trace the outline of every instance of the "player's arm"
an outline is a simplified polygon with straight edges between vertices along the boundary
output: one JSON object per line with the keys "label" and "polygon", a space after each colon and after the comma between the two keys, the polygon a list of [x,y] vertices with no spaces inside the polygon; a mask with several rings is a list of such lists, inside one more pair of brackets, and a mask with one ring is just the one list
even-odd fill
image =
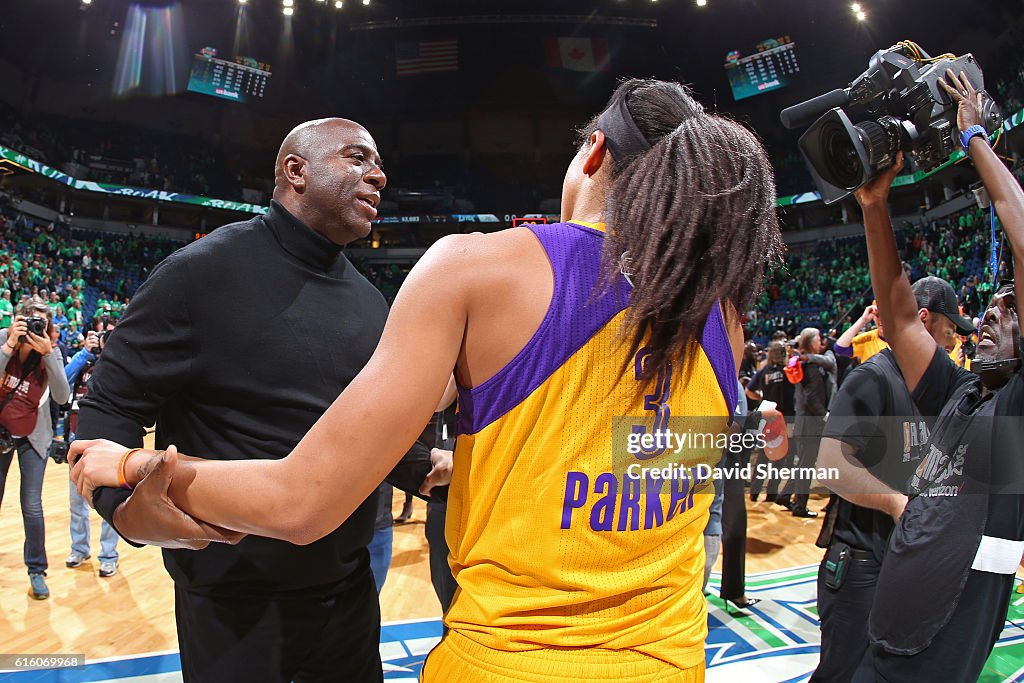
{"label": "player's arm", "polygon": [[[991,148],[985,136],[976,136],[970,139],[968,152],[989,195],[1012,249],[1015,275],[1024,272],[1024,229],[1024,192],[1014,177]],[[947,69],[946,79],[940,79],[939,83],[958,104],[958,127],[962,133],[974,125],[983,125],[983,95],[977,91],[963,72],[958,78],[952,71]]]}
{"label": "player's arm", "polygon": [[904,273],[891,223],[887,202],[891,184],[903,165],[901,152],[894,165],[854,193],[863,213],[871,279],[887,341],[892,349],[909,390],[913,392],[935,354],[935,343],[919,318],[915,299],[909,281]]}
{"label": "player's arm", "polygon": [[[366,366],[286,458],[279,460],[209,461],[178,462],[168,493],[176,505],[189,514],[217,526],[303,544],[313,542],[338,527],[380,483],[412,445],[435,410],[451,376],[461,348],[472,287],[467,286],[469,275],[479,269],[471,254],[474,235],[454,235],[437,242],[410,272],[394,304],[378,347]],[[93,477],[88,468],[103,470],[94,478],[109,477],[109,461],[119,447],[106,441],[71,446],[76,454],[83,452],[78,479]],[[128,464],[129,477],[136,465]]]}

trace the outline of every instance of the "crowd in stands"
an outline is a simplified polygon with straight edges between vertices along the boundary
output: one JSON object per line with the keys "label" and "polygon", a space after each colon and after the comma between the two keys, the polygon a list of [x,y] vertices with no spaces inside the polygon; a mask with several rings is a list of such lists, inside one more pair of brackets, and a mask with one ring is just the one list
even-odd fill
{"label": "crowd in stands", "polygon": [[[763,345],[778,329],[792,337],[805,327],[840,331],[872,300],[865,239],[862,235],[816,242],[812,249],[794,249],[788,254],[785,266],[770,274],[755,307],[747,314],[746,335]],[[970,209],[936,221],[906,222],[896,230],[897,242],[912,281],[927,275],[936,275],[950,282],[960,297],[966,316],[978,315],[983,301],[987,301],[994,288],[989,265],[990,233],[988,212],[978,208]]]}
{"label": "crowd in stands", "polygon": [[125,236],[76,229],[61,217],[51,222],[40,221],[18,211],[8,202],[0,207],[0,328],[9,327],[14,306],[25,296],[35,295],[46,301],[54,313],[54,321],[58,328],[64,359],[70,358],[84,343],[84,334],[96,317],[107,316],[115,320],[120,317],[130,298],[155,265],[182,244],[165,238],[134,235]]}

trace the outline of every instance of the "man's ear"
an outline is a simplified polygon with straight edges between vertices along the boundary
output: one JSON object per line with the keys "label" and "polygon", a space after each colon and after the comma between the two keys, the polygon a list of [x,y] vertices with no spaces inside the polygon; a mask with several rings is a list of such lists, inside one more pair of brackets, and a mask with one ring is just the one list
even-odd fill
{"label": "man's ear", "polygon": [[[603,131],[599,130],[595,130],[590,137],[590,149],[585,156],[582,168],[584,174],[588,176],[593,176],[599,171],[606,158],[607,148]],[[608,157],[610,160],[610,153]]]}
{"label": "man's ear", "polygon": [[296,154],[287,154],[282,162],[283,168],[283,173],[286,180],[296,192],[301,193],[305,190],[306,182],[305,174],[307,161]]}

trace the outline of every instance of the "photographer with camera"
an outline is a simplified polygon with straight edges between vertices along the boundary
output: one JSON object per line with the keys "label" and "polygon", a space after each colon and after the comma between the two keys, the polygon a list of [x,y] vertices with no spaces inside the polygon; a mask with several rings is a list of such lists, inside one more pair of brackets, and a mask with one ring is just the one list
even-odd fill
{"label": "photographer with camera", "polygon": [[[863,211],[871,275],[887,337],[907,387],[923,415],[939,415],[927,441],[926,454],[910,482],[910,498],[891,535],[879,575],[869,620],[870,662],[854,680],[918,681],[933,680],[976,681],[1004,625],[1016,571],[1024,546],[1024,499],[1021,495],[1020,451],[1024,435],[1020,418],[1024,413],[1024,378],[1021,373],[1021,338],[1013,283],[1005,284],[993,295],[982,317],[977,353],[970,372],[956,365],[923,325],[910,284],[901,267],[887,203],[890,186],[903,164],[900,156],[891,168],[855,193]],[[958,106],[957,119],[961,142],[990,195],[1012,252],[1015,273],[1024,272],[1024,192],[989,145],[981,121],[989,107],[966,75],[947,71],[940,85]]]}
{"label": "photographer with camera", "polygon": [[[88,394],[88,383],[96,363],[116,323],[115,319],[101,315],[94,323],[95,329],[88,332],[84,342],[84,347],[73,356],[65,369],[65,374],[72,391],[72,406],[66,422],[67,444],[74,440],[79,408],[79,401]],[[71,550],[65,562],[67,568],[78,568],[90,557],[90,507],[69,479],[69,495]],[[119,556],[117,549],[119,535],[105,520],[101,520],[101,546],[98,575],[105,578],[113,576],[118,572]]]}
{"label": "photographer with camera", "polygon": [[47,454],[54,433],[49,408],[49,398],[63,404],[70,398],[70,388],[64,373],[62,356],[51,340],[52,325],[50,309],[42,299],[31,297],[20,301],[14,320],[8,329],[0,333],[0,357],[4,370],[0,394],[0,504],[2,504],[5,482],[16,448],[18,456],[21,478],[20,500],[25,531],[24,560],[27,566],[31,584],[30,595],[39,600],[49,598],[49,591],[44,578],[48,567],[45,549],[45,529],[42,509],[41,494]]}

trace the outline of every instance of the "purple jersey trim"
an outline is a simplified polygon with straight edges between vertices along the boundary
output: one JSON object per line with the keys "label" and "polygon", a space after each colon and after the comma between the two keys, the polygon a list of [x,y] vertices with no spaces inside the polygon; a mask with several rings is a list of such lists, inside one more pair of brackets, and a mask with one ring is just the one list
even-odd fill
{"label": "purple jersey trim", "polygon": [[[612,319],[628,306],[631,287],[624,277],[620,277],[616,286],[605,292],[594,292],[599,280],[604,233],[596,229],[569,223],[526,226],[534,233],[547,253],[553,272],[553,296],[545,317],[529,341],[504,368],[479,386],[469,389],[459,386],[457,434],[477,433],[516,407],[577,352]],[[737,401],[736,371],[734,360],[720,307],[715,304],[704,327],[701,344],[710,361],[731,412]]]}
{"label": "purple jersey trim", "polygon": [[631,288],[622,276],[617,285],[606,292],[594,292],[600,277],[601,254],[603,246],[603,233],[588,227],[566,223],[527,226],[540,241],[551,263],[553,274],[553,296],[545,318],[524,348],[499,372],[482,384],[472,389],[459,388],[458,434],[476,433],[517,406],[535,390],[621,311],[628,307]]}
{"label": "purple jersey trim", "polygon": [[725,325],[720,303],[716,301],[712,307],[707,318],[701,338],[701,345],[710,362],[720,387],[729,407],[730,414],[734,413],[738,400],[737,371],[732,348]]}

